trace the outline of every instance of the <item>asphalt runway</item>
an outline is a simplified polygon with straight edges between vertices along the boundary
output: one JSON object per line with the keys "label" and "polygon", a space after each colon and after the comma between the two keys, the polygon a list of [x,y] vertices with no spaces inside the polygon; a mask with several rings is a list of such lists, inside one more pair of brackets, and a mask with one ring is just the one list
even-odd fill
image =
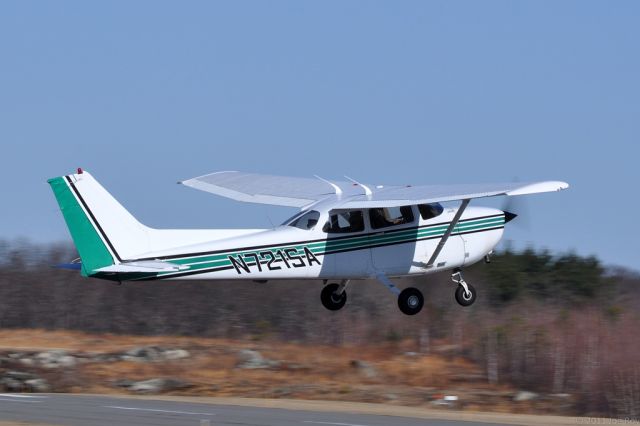
{"label": "asphalt runway", "polygon": [[111,396],[99,396],[60,394],[0,394],[0,423],[7,421],[18,421],[54,425],[87,426],[144,425],[163,426],[167,425],[202,426],[252,425],[261,426],[403,426],[464,426],[493,424],[466,421],[399,417],[381,415],[359,414],[318,411],[296,410],[198,403],[178,401],[124,398]]}

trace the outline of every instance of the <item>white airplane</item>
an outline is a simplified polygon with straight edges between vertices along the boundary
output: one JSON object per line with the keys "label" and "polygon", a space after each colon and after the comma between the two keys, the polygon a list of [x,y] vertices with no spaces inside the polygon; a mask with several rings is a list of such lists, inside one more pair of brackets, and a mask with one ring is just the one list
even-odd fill
{"label": "white airplane", "polygon": [[[498,196],[515,196],[568,189],[568,183],[556,181],[526,183],[420,186],[367,185],[354,181],[331,181],[320,178],[295,178],[232,172],[218,172],[179,182],[187,186],[240,201],[300,208],[298,213],[273,229],[177,230],[152,229],[140,223],[87,172],[79,168],[77,173],[49,180],[80,257],[67,267],[81,270],[82,275],[121,282],[166,279],[230,280],[235,279],[263,281],[274,279],[323,280],[325,285],[321,293],[322,304],[329,310],[339,310],[345,305],[347,298],[346,288],[350,280],[374,278],[396,295],[399,309],[407,315],[417,314],[424,304],[423,294],[417,289],[410,287],[400,291],[389,278],[452,270],[452,280],[456,283],[455,298],[461,306],[470,306],[476,299],[476,290],[463,279],[462,268],[489,257],[502,236],[505,224],[517,216],[507,211],[469,205],[471,199]],[[444,208],[440,202],[461,201],[458,207]]]}

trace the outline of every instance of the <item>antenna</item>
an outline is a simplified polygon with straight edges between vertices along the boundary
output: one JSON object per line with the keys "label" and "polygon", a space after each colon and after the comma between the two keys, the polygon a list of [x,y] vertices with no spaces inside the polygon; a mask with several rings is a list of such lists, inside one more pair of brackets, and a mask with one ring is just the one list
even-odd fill
{"label": "antenna", "polygon": [[266,216],[272,227],[273,228],[275,228],[275,226],[273,222],[270,217],[267,207],[263,205],[263,206],[265,213]]}

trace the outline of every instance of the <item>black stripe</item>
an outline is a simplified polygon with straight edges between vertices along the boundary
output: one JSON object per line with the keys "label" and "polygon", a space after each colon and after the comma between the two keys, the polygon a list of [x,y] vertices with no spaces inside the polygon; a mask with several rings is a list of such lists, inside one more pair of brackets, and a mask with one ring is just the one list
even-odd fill
{"label": "black stripe", "polygon": [[84,208],[87,212],[92,220],[94,224],[103,238],[107,243],[113,253],[116,257],[119,262],[122,262],[122,260],[109,239],[103,229],[99,223],[76,187],[72,181],[69,176],[64,176],[75,194],[80,201]]}
{"label": "black stripe", "polygon": [[[316,254],[316,256],[322,256],[348,252],[375,248],[401,244],[406,244],[433,239],[441,238],[441,236],[430,236],[408,241],[392,242],[366,246],[362,247],[348,248],[330,251]],[[226,266],[222,267],[205,268],[194,271],[175,273],[171,275],[158,275],[151,277],[134,280],[135,281],[143,281],[156,280],[170,278],[177,278],[185,276],[194,275],[233,269],[233,266]],[[457,236],[501,229],[505,226],[499,226],[490,228],[451,234],[451,236]],[[252,261],[252,265],[248,264],[250,267],[256,264]]]}
{"label": "black stripe", "polygon": [[[449,224],[451,222],[440,222],[440,223],[411,227],[397,229],[385,231],[381,230],[364,234],[352,235],[341,237],[325,238],[285,243],[252,246],[248,246],[237,248],[220,249],[216,250],[201,252],[152,257],[132,259],[132,261],[157,260],[166,260],[179,259],[191,257],[196,257],[227,253],[234,253],[242,251],[248,251],[276,247],[282,247],[328,241],[338,241],[346,239],[368,237],[372,235],[376,235],[383,233],[388,236],[395,233],[421,229]],[[457,223],[460,223],[503,216],[503,213],[477,217],[461,220]]]}

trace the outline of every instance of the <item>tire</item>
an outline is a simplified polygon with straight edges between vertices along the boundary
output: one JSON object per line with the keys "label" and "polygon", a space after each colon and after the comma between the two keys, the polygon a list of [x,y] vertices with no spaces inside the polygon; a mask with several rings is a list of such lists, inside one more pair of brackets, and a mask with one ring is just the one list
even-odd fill
{"label": "tire", "polygon": [[465,291],[463,285],[458,285],[455,292],[455,298],[458,304],[465,307],[472,305],[475,301],[477,297],[477,293],[475,289],[471,284],[467,284],[468,289],[471,294],[469,295],[465,294]]}
{"label": "tire", "polygon": [[424,298],[422,294],[417,288],[410,287],[403,290],[398,297],[398,306],[401,311],[406,315],[414,315],[420,312],[424,304]]}
{"label": "tire", "polygon": [[344,290],[341,295],[337,296],[336,292],[339,288],[339,284],[334,283],[326,285],[322,290],[321,295],[321,302],[325,308],[331,311],[336,311],[341,309],[345,305],[347,298],[347,294]]}

